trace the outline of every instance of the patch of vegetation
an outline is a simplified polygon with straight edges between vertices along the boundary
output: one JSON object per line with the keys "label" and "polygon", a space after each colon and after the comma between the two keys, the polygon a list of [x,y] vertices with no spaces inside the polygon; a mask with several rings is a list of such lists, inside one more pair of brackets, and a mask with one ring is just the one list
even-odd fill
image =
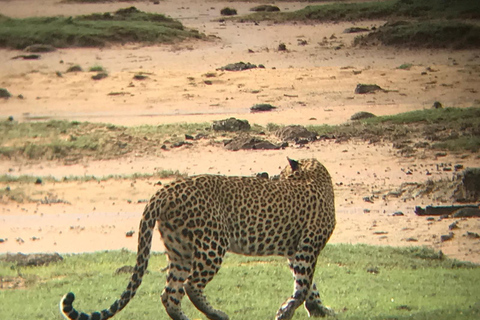
{"label": "patch of vegetation", "polygon": [[442,150],[479,152],[480,148],[480,108],[476,107],[462,109],[454,108],[420,110],[388,116],[373,117],[335,126],[324,125],[306,127],[311,131],[315,131],[318,135],[333,136],[337,139],[346,140],[353,138],[360,138],[367,141],[376,142],[381,140],[393,142],[399,148],[413,148],[412,140],[425,141],[422,147],[429,147]]}
{"label": "patch of vegetation", "polygon": [[61,121],[53,120],[45,122],[18,123],[14,121],[0,121],[0,156],[12,159],[19,158],[51,160],[63,160],[69,162],[75,162],[85,157],[91,157],[97,159],[109,159],[118,158],[132,152],[155,155],[161,152],[162,145],[169,139],[175,140],[178,136],[182,137],[186,134],[202,134],[207,135],[210,124],[171,124],[156,126],[125,127],[106,124],[71,121]]}
{"label": "patch of vegetation", "polygon": [[155,171],[154,173],[139,173],[116,175],[118,174],[112,174],[104,176],[87,175],[77,176],[65,176],[59,179],[53,176],[41,176],[23,175],[17,176],[2,174],[4,175],[0,175],[0,183],[35,183],[40,180],[44,182],[53,182],[57,183],[61,182],[80,181],[97,181],[120,180],[148,179],[153,178],[167,178],[185,176],[185,174],[183,174],[177,170],[163,170],[159,171]]}
{"label": "patch of vegetation", "polygon": [[95,65],[89,68],[89,72],[103,72],[106,70],[100,65]]}
{"label": "patch of vegetation", "polygon": [[[172,147],[175,143],[185,141],[185,135],[194,136],[199,135],[215,141],[216,136],[225,135],[224,131],[214,132],[210,123],[181,123],[156,126],[147,125],[128,127],[97,123],[60,121],[18,123],[14,121],[0,121],[0,157],[14,159],[61,160],[74,163],[85,157],[100,159],[110,159],[119,158],[131,153],[150,155],[158,155],[167,147]],[[339,125],[313,125],[306,128],[320,136],[338,139],[342,141],[357,138],[372,142],[386,141],[395,143],[393,147],[414,149],[414,143],[422,142],[420,147],[443,150],[479,152],[480,148],[480,107],[462,108],[445,108],[414,111],[390,116],[373,117]],[[269,123],[265,128],[258,125],[252,125],[248,130],[253,133],[262,131],[272,133],[282,126]]]}
{"label": "patch of vegetation", "polygon": [[277,22],[298,21],[350,21],[380,19],[405,18],[440,19],[440,18],[453,19],[480,19],[480,3],[469,0],[442,1],[432,0],[388,0],[384,1],[341,3],[336,2],[320,5],[312,5],[296,11],[288,12],[259,12],[240,17],[233,18],[239,20],[250,21],[272,20]]}
{"label": "patch of vegetation", "polygon": [[[477,298],[480,294],[480,288],[474,284],[480,282],[480,268],[473,264],[448,259],[430,249],[422,248],[396,248],[346,244],[342,245],[328,245],[320,256],[315,275],[323,301],[337,312],[337,319],[476,319],[480,314]],[[118,267],[135,264],[135,255],[125,250],[74,255],[64,255],[62,261],[39,267],[21,267],[5,261],[0,261],[0,274],[5,278],[15,278],[20,276],[29,281],[24,284],[24,290],[0,290],[0,299],[10,308],[0,308],[0,317],[20,319],[60,319],[58,312],[58,302],[65,292],[74,291],[77,296],[76,307],[83,311],[102,310],[119,297],[128,282],[130,274],[114,274]],[[228,254],[219,273],[206,288],[206,294],[213,305],[236,319],[267,319],[272,317],[284,300],[290,295],[292,282],[290,272],[284,258],[274,257],[250,257]],[[161,269],[167,265],[164,254],[152,254],[148,272],[136,296],[125,309],[115,316],[119,319],[164,319],[169,318],[159,301],[166,275]],[[201,317],[199,312],[185,296],[182,305],[185,313],[193,318]],[[299,307],[293,319],[304,319],[306,315],[304,309]],[[26,298],[30,300],[29,305],[21,302]],[[372,274],[366,270],[377,270]],[[92,294],[94,286],[97,290]]]}
{"label": "patch of vegetation", "polygon": [[69,67],[66,71],[67,72],[83,72],[83,68],[79,65],[73,65]]}
{"label": "patch of vegetation", "polygon": [[375,31],[355,38],[354,45],[374,45],[378,44],[394,46],[404,46],[418,48],[438,48],[467,49],[480,48],[480,26],[462,21],[426,21],[408,22],[403,21],[394,23],[388,23],[382,26]]}
{"label": "patch of vegetation", "polygon": [[160,14],[142,12],[133,7],[118,10],[114,13],[101,13],[72,17],[39,17],[20,19],[8,18],[4,16],[0,17],[0,47],[19,49],[35,44],[51,45],[58,48],[73,47],[102,47],[109,44],[142,43],[169,43],[188,38],[204,38],[197,30],[188,30],[178,21]]}

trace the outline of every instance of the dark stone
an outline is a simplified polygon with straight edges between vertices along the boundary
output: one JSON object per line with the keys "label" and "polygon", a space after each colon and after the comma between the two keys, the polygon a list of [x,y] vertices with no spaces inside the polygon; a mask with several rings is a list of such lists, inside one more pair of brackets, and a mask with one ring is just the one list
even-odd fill
{"label": "dark stone", "polygon": [[350,119],[353,120],[358,120],[370,118],[376,117],[375,115],[369,112],[361,111],[362,112],[358,112],[352,115]]}
{"label": "dark stone", "polygon": [[108,74],[104,72],[101,72],[91,77],[94,80],[100,80],[105,78],[108,77]]}
{"label": "dark stone", "polygon": [[346,29],[342,32],[345,33],[354,33],[365,32],[369,32],[370,30],[369,28],[355,27],[351,27]]}
{"label": "dark stone", "polygon": [[233,8],[226,7],[222,9],[221,8],[220,14],[224,16],[228,16],[237,15],[237,10]]}
{"label": "dark stone", "polygon": [[269,179],[269,174],[266,172],[260,172],[262,173],[257,173],[256,177],[264,179]]}
{"label": "dark stone", "polygon": [[433,109],[442,109],[443,107],[443,106],[439,101],[435,101],[432,106]]}
{"label": "dark stone", "polygon": [[356,94],[363,94],[370,93],[374,93],[377,91],[386,91],[379,86],[375,84],[357,84],[355,91]]}
{"label": "dark stone", "polygon": [[224,71],[243,71],[245,70],[257,68],[257,65],[249,63],[250,62],[245,63],[243,62],[239,62],[237,63],[233,63],[217,69],[217,70]]}
{"label": "dark stone", "polygon": [[258,150],[277,150],[283,147],[280,145],[276,145],[268,141],[251,136],[247,134],[242,134],[229,141],[225,145],[226,149],[234,151],[251,149]]}
{"label": "dark stone", "polygon": [[440,239],[442,243],[443,242],[448,241],[453,239],[454,235],[454,234],[455,233],[451,232],[447,235],[441,235]]}
{"label": "dark stone", "polygon": [[280,10],[280,8],[276,6],[270,5],[261,5],[254,7],[250,9],[250,11],[259,12],[279,12]]}
{"label": "dark stone", "polygon": [[245,131],[250,130],[251,127],[247,120],[240,120],[232,117],[232,118],[222,120],[214,121],[213,126],[212,124],[212,129],[216,131],[230,131],[228,132]]}
{"label": "dark stone", "polygon": [[283,141],[292,141],[296,142],[301,140],[306,139],[309,141],[315,141],[316,139],[316,133],[314,132],[308,131],[305,127],[298,125],[290,125],[279,129],[275,132],[275,136],[276,136]]}
{"label": "dark stone", "polygon": [[68,72],[81,72],[84,70],[80,67],[82,66],[76,65],[74,65],[70,67],[65,71]]}
{"label": "dark stone", "polygon": [[11,97],[11,95],[8,90],[4,88],[0,88],[0,98],[2,98],[7,99]]}
{"label": "dark stone", "polygon": [[18,59],[31,60],[35,60],[40,59],[41,56],[37,54],[32,54],[28,55],[19,55],[12,58],[13,59]]}
{"label": "dark stone", "polygon": [[144,80],[148,78],[148,76],[147,75],[139,74],[135,74],[133,78],[133,79],[138,80]]}
{"label": "dark stone", "polygon": [[261,112],[270,111],[275,109],[278,108],[270,104],[256,104],[250,108],[250,111],[253,112]]}

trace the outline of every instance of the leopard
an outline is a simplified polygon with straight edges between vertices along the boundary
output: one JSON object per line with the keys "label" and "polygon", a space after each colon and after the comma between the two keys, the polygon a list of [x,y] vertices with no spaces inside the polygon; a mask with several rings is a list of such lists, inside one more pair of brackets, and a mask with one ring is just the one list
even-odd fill
{"label": "leopard", "polygon": [[160,187],[146,205],[139,226],[136,264],[125,291],[109,308],[89,314],[77,311],[73,306],[75,295],[71,292],[64,295],[60,302],[60,310],[64,318],[72,320],[104,320],[112,317],[125,307],[135,295],[148,266],[154,229],[157,224],[167,257],[166,284],[160,296],[169,318],[176,320],[189,320],[181,306],[182,299],[186,294],[195,307],[210,320],[229,320],[229,315],[211,305],[204,293],[206,286],[218,272],[227,252],[251,256],[280,256],[286,258],[294,279],[294,293],[279,307],[275,320],[287,320],[292,318],[297,308],[303,303],[309,317],[322,317],[334,315],[334,311],[322,303],[319,292],[313,280],[318,256],[333,233],[336,224],[333,186],[331,177],[324,165],[314,158],[295,160],[287,158],[288,163],[276,179],[251,176],[199,175],[181,178]]}

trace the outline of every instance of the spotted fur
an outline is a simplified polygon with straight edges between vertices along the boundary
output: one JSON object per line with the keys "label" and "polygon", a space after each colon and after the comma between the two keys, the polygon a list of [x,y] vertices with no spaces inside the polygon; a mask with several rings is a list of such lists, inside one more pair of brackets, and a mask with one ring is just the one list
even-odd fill
{"label": "spotted fur", "polygon": [[330,237],[335,227],[334,196],[331,178],[325,167],[315,159],[289,160],[289,165],[281,172],[278,180],[253,177],[231,177],[215,175],[202,175],[180,179],[163,187],[154,195],[146,206],[140,223],[136,266],[126,289],[118,300],[107,309],[89,314],[79,312],[72,307],[74,295],[70,292],[61,299],[60,308],[65,318],[73,320],[103,320],[112,317],[126,306],[133,297],[141,283],[148,264],[153,230],[157,222],[168,258],[168,273],[161,299],[170,317],[175,320],[189,320],[181,308],[181,300],[186,293],[194,305],[210,319],[219,320],[229,320],[227,315],[209,304],[203,292],[205,287],[219,270],[226,252],[257,256],[278,255],[286,257],[294,277],[294,293],[285,301],[276,314],[276,320],[291,319],[296,309],[303,303],[310,316],[324,316],[332,312],[322,304],[313,277],[318,256]]}

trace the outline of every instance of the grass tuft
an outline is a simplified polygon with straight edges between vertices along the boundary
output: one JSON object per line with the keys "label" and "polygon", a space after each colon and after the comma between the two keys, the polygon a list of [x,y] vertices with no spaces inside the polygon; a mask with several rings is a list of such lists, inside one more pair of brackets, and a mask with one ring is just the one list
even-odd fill
{"label": "grass tuft", "polygon": [[203,38],[198,31],[185,29],[180,22],[160,14],[142,12],[133,7],[118,10],[114,13],[101,13],[72,17],[39,17],[20,19],[8,18],[4,16],[0,17],[0,47],[19,49],[23,49],[28,46],[36,44],[51,45],[58,48],[75,47],[101,47],[111,44],[118,43],[122,44],[129,43],[168,43],[189,38]]}

